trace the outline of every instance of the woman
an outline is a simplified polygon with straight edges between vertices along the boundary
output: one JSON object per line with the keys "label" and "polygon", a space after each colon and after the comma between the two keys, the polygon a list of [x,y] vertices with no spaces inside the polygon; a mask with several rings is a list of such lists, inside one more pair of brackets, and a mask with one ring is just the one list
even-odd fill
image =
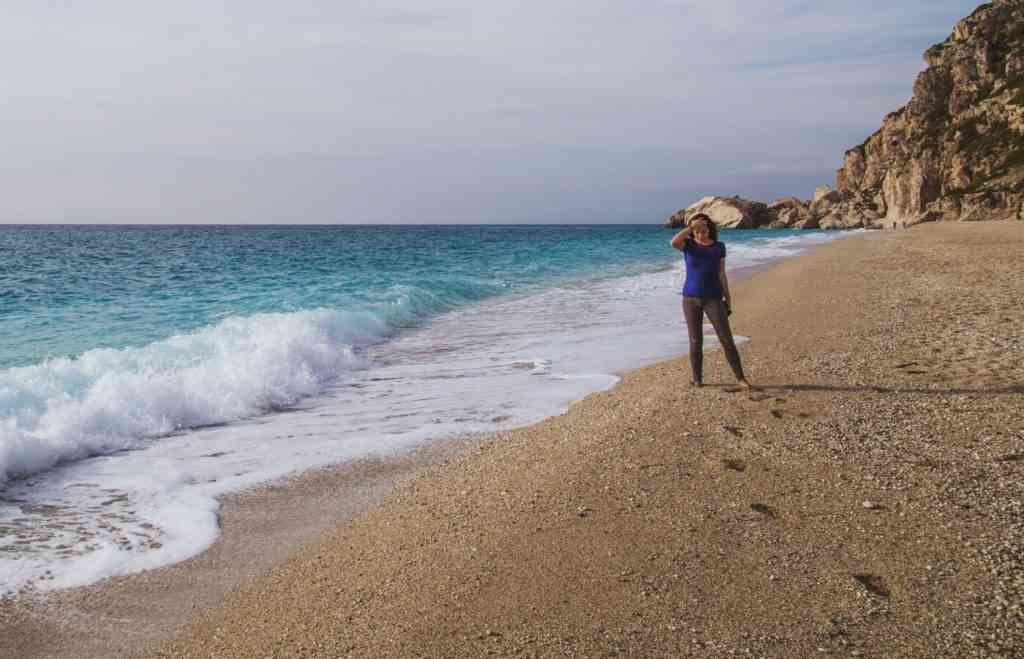
{"label": "woman", "polygon": [[671,243],[672,247],[683,252],[686,271],[682,304],[689,335],[689,353],[694,385],[702,387],[703,344],[703,315],[707,315],[715,330],[728,362],[739,383],[746,388],[752,387],[744,375],[739,355],[734,342],[727,316],[731,313],[731,300],[725,268],[726,249],[724,243],[718,241],[718,228],[706,214],[698,214],[689,219],[686,227],[673,237]]}

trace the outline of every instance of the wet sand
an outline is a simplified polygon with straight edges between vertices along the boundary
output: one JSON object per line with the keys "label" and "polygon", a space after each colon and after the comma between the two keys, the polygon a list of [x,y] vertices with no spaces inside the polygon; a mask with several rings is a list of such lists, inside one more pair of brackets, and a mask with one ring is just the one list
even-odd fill
{"label": "wet sand", "polygon": [[443,463],[476,444],[480,437],[469,436],[428,444],[389,458],[370,458],[299,474],[220,498],[221,535],[210,549],[191,559],[170,566],[133,575],[112,578],[95,585],[9,600],[0,599],[0,658],[63,657],[78,659],[128,656],[157,641],[167,638],[193,617],[220,603],[228,592],[265,573],[300,548],[303,543],[335,528],[337,524],[381,502],[398,483],[433,464]]}
{"label": "wet sand", "polygon": [[734,284],[734,330],[752,339],[741,347],[745,367],[761,391],[736,390],[720,353],[708,354],[704,388],[691,388],[685,356],[629,373],[614,390],[589,396],[562,415],[533,426],[403,458],[319,472],[273,492],[243,494],[224,504],[222,538],[208,553],[177,566],[56,595],[41,603],[0,605],[3,656],[318,657],[355,656],[873,656],[1020,656],[1024,647],[1024,268],[1024,223],[930,224],[901,232],[874,232],[841,240]]}

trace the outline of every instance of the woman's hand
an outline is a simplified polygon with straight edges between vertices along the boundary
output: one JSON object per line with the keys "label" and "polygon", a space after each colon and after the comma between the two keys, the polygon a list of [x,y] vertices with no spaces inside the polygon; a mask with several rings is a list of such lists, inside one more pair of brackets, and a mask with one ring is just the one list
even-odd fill
{"label": "woman's hand", "polygon": [[689,221],[686,226],[673,237],[670,243],[673,248],[678,250],[682,250],[687,237],[692,234],[692,227]]}
{"label": "woman's hand", "polygon": [[731,304],[731,296],[725,264],[725,257],[719,260],[719,278],[722,286],[723,294],[723,302],[727,315],[731,315],[732,311]]}

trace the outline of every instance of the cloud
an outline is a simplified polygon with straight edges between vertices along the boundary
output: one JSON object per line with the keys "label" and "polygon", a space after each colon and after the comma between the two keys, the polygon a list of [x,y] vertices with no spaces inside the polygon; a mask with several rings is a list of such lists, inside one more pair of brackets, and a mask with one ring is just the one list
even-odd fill
{"label": "cloud", "polygon": [[420,27],[436,25],[445,21],[448,18],[442,14],[421,12],[406,10],[397,10],[387,13],[378,15],[371,18],[370,22],[380,23],[385,25],[408,26],[416,26]]}
{"label": "cloud", "polygon": [[710,190],[807,195],[815,183],[829,183],[845,148],[860,141],[909,96],[923,49],[948,35],[955,20],[973,10],[974,2],[808,1],[672,0],[554,0],[480,4],[466,0],[403,2],[203,2],[192,0],[157,5],[119,0],[92,7],[20,3],[0,23],[5,151],[0,167],[14,184],[0,206],[0,221],[262,221],[392,221],[417,207],[416,221],[652,221]]}

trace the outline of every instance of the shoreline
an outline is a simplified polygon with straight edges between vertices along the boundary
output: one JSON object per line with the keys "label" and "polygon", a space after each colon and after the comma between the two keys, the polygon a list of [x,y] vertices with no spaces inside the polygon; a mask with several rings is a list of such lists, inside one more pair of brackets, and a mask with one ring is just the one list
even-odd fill
{"label": "shoreline", "polygon": [[[280,553],[247,567],[234,566],[235,581],[200,603],[179,642],[164,646],[159,656],[245,656],[246,644],[294,639],[299,624],[313,656],[409,653],[473,654],[526,648],[535,653],[623,650],[638,652],[712,653],[739,645],[735,632],[746,616],[723,614],[726,600],[742,610],[752,594],[774,601],[758,584],[736,582],[736,560],[756,572],[759,544],[748,561],[731,549],[737,537],[770,541],[773,527],[852,512],[870,527],[884,527],[891,511],[911,520],[918,541],[924,526],[912,500],[895,503],[881,479],[841,478],[857,492],[829,492],[844,500],[838,512],[814,498],[802,502],[810,517],[786,510],[784,485],[820,479],[819,457],[796,444],[778,446],[759,437],[761,426],[782,425],[799,436],[840,414],[830,397],[860,397],[915,396],[932,389],[854,382],[838,388],[820,381],[779,387],[780,356],[815,365],[815,346],[833,349],[876,321],[843,306],[833,290],[806,291],[847,322],[806,334],[812,346],[773,356],[769,350],[789,343],[792,329],[774,310],[788,295],[778,284],[833,270],[829,255],[841,260],[847,240],[816,247],[769,267],[762,278],[733,280],[736,298],[745,301],[732,321],[737,332],[753,338],[741,348],[747,369],[772,392],[745,397],[713,382],[730,380],[719,357],[707,359],[709,388],[677,390],[671,383],[687,370],[685,355],[626,373],[614,389],[590,395],[565,413],[531,426],[442,447],[433,442],[404,466],[364,465],[364,501],[338,517],[308,521],[318,526],[301,546],[277,547]],[[166,607],[146,607],[164,630],[149,634],[135,619],[130,637],[113,624],[141,602],[158,603],[176,580],[202,581],[214,555],[238,519],[233,495],[223,500],[221,537],[208,552],[175,566],[112,580],[61,596],[61,619],[0,606],[5,633],[21,656],[60,656],[59,649],[82,657],[98,621],[118,644],[95,647],[96,657],[139,650],[173,628]],[[823,587],[838,608],[848,608],[850,595],[884,614],[896,604],[871,592],[903,585],[898,562],[885,549],[862,587],[847,576],[802,583],[818,595]],[[349,632],[324,638],[320,624],[310,627],[277,606],[287,592],[305,601],[307,623],[331,616],[322,604],[348,618]],[[786,563],[767,579],[786,595],[768,618],[793,625],[807,616],[788,600],[800,594]],[[711,411],[729,415],[728,426],[711,419],[683,425],[664,411],[699,401]],[[806,651],[806,639],[760,637],[745,632],[748,648]],[[694,592],[716,601],[715,613],[688,617],[668,604],[687,602]],[[230,630],[264,610],[278,614],[247,641]],[[311,561],[346,594],[342,598],[323,593],[308,570]],[[346,487],[331,468],[319,475],[303,474],[328,490]],[[961,386],[962,396],[1020,396],[1012,382],[985,394]],[[638,639],[621,619],[638,612],[650,634]],[[298,485],[269,485],[300,510]],[[872,256],[870,233],[849,250]],[[758,503],[734,507],[737,487]],[[694,437],[682,447],[665,440],[670,428],[676,437]],[[1020,227],[1005,225],[987,230],[1020,236]],[[643,539],[652,556],[634,556],[635,544]],[[596,540],[608,547],[607,559],[589,550]],[[848,471],[858,471],[829,449],[825,453]],[[423,587],[411,594],[397,588],[396,580]],[[580,551],[576,566],[560,558],[565,552]],[[886,243],[907,243],[902,234],[884,234]],[[722,500],[728,505],[701,504],[696,511],[686,502]],[[294,591],[285,587],[284,575],[298,575]],[[708,552],[679,558],[698,544]],[[862,496],[870,496],[880,507],[864,508]],[[213,625],[230,631],[213,639]],[[880,585],[871,580],[875,571],[886,575]],[[409,511],[435,511],[419,519]],[[603,632],[591,624],[599,612]],[[850,637],[849,629],[825,644]],[[845,629],[859,619],[843,617]],[[579,596],[592,590],[595,603]],[[629,569],[608,572],[612,563]],[[844,375],[829,363],[834,378]],[[755,620],[764,610],[747,611]],[[661,525],[676,534],[660,535]],[[449,634],[454,625],[466,633]]]}
{"label": "shoreline", "polygon": [[[172,632],[197,614],[219,603],[227,593],[286,559],[297,548],[373,507],[391,494],[398,483],[415,477],[507,432],[471,433],[426,441],[388,456],[368,457],[305,470],[218,497],[219,534],[213,544],[195,556],[176,563],[126,575],[109,577],[93,584],[66,589],[0,597],[0,633],[15,640],[19,656],[106,657],[115,646],[120,653],[173,636]],[[801,257],[835,241],[808,246],[801,254],[769,263],[739,267],[730,276],[733,285],[767,271],[779,263]],[[146,607],[129,617],[133,624],[129,629],[111,625],[109,621],[124,619],[124,600],[145,602],[156,606],[155,612]],[[299,504],[308,499],[326,503],[327,516]],[[263,512],[268,508],[275,510],[272,526],[265,523]],[[615,372],[619,384],[633,369]],[[680,337],[680,345],[685,351],[685,337]]]}
{"label": "shoreline", "polygon": [[[236,485],[226,492],[215,495],[206,495],[211,505],[215,505],[212,497],[219,499],[225,496],[233,496],[239,493],[252,488],[259,488],[278,481],[292,479],[303,472],[310,471],[314,472],[320,469],[329,469],[336,465],[377,455],[378,453],[372,451],[366,454],[341,459],[337,462],[306,465],[290,473],[276,475],[264,476],[265,480],[257,482],[253,485]],[[672,350],[662,349],[644,357],[635,355],[633,360],[625,366],[615,365],[606,365],[609,370],[599,370],[594,372],[609,376],[608,381],[615,380],[611,384],[603,386],[612,386],[629,370],[664,359],[669,358],[672,354]],[[408,448],[412,448],[424,442],[450,441],[457,438],[463,434],[477,434],[499,431],[494,428],[483,428],[478,430],[459,430],[455,435],[446,433],[433,437],[419,440],[411,444],[407,443],[402,447],[386,450],[379,454],[385,457],[397,454],[402,454]],[[545,412],[548,416],[532,415],[517,420],[515,427],[530,425],[550,416],[563,413],[566,408],[560,405],[569,405],[586,395],[604,389],[601,387],[589,392],[578,391],[574,394],[580,397],[566,403],[566,399],[560,399],[558,409],[551,405]],[[33,588],[32,581],[26,581],[20,589],[8,589],[0,590],[0,599],[16,599],[24,597],[38,599],[44,595]],[[732,274],[734,281],[751,276],[768,267],[773,263],[793,256],[784,257],[776,256],[774,260],[768,263],[757,263],[753,265],[744,265],[737,267]],[[211,528],[209,535],[209,539],[202,548],[191,548],[187,551],[177,551],[174,562],[180,562],[192,558],[208,549],[220,534]],[[134,569],[118,574],[109,574],[100,578],[100,582],[112,576],[125,576],[168,566],[174,563],[154,563],[150,560],[149,565],[142,570]],[[209,427],[201,427],[193,429],[196,433],[202,433],[209,429],[218,429],[222,426],[235,426],[251,422],[261,423],[261,417],[251,419],[241,419],[239,423],[215,424]],[[69,588],[86,587],[95,585],[95,581],[91,582],[79,577],[76,584],[74,579],[71,584],[62,586],[55,590],[65,590]],[[75,575],[75,570],[62,565],[63,572],[54,567],[54,572],[58,572],[58,579],[64,578],[66,574]],[[11,575],[14,580],[25,580],[32,571],[22,568],[21,575],[16,571]],[[40,574],[40,579],[52,579],[53,575],[47,570],[46,575],[42,574],[42,568],[36,566],[35,570]],[[820,244],[815,240],[800,248],[804,250],[813,249]],[[337,433],[325,428],[321,428],[321,435],[330,436]],[[319,404],[314,396],[313,401],[313,409],[324,402],[322,398]],[[297,407],[300,414],[304,403],[308,405],[309,401],[304,401]],[[654,273],[660,274],[662,269],[639,275],[644,276]],[[611,281],[620,281],[621,275],[612,276]],[[657,336],[658,343],[663,345],[664,336]],[[290,411],[285,411],[276,416],[284,418]],[[85,560],[85,570],[92,569]],[[54,592],[52,588],[45,588],[44,592]],[[233,451],[229,448],[224,450],[225,454]],[[678,347],[673,344],[669,344],[671,348]],[[670,313],[674,313],[674,308],[670,308]],[[221,477],[212,480],[223,480]],[[665,292],[669,292],[673,289],[669,288]],[[499,428],[504,431],[509,428]],[[53,567],[44,564],[43,567]],[[228,475],[223,472],[220,476]]]}
{"label": "shoreline", "polygon": [[174,630],[199,613],[217,605],[228,592],[275,567],[302,546],[383,501],[397,485],[434,465],[446,463],[481,442],[484,434],[470,434],[427,442],[384,456],[372,456],[306,470],[218,497],[219,535],[212,545],[193,557],[169,565],[125,575],[109,577],[90,585],[0,598],[0,635],[5,639],[4,648],[19,657],[50,657],[99,658],[131,653],[139,647],[171,637]]}
{"label": "shoreline", "polygon": [[[432,467],[443,465],[510,431],[465,433],[427,440],[385,455],[368,456],[304,470],[218,496],[218,535],[213,544],[194,556],[175,563],[128,574],[107,577],[95,583],[51,591],[30,591],[0,596],[0,635],[10,639],[18,657],[107,657],[111,652],[130,653],[132,649],[172,637],[172,632],[199,613],[217,605],[227,593],[277,565],[302,546],[382,502],[401,482],[418,477]],[[800,257],[834,241],[807,246],[798,256],[736,268],[729,281],[736,283],[757,275],[780,262]],[[125,617],[125,600],[146,602],[142,609]],[[310,499],[326,505],[327,516],[302,504]],[[636,367],[611,373],[618,379],[613,388]],[[520,430],[566,413],[562,413],[511,430]],[[131,628],[110,623],[115,621],[131,620]],[[679,340],[685,350],[685,336]]]}
{"label": "shoreline", "polygon": [[[194,556],[178,562],[143,571],[109,577],[95,583],[52,591],[30,591],[0,597],[0,635],[12,639],[18,657],[104,657],[173,637],[172,632],[199,613],[217,605],[227,593],[278,564],[302,546],[385,500],[398,484],[463,455],[509,431],[467,433],[428,440],[386,455],[363,457],[301,471],[217,497],[219,532],[213,544]],[[738,268],[730,275],[732,284],[751,278],[781,262],[801,257],[834,241],[811,245],[797,256]],[[125,601],[140,601],[151,604],[125,618]],[[327,515],[301,504],[310,500],[326,504]],[[613,372],[619,383],[636,368]],[[110,621],[131,619],[131,627],[114,626]],[[522,429],[562,415],[558,414],[516,429]],[[685,336],[679,342],[685,350]]]}

